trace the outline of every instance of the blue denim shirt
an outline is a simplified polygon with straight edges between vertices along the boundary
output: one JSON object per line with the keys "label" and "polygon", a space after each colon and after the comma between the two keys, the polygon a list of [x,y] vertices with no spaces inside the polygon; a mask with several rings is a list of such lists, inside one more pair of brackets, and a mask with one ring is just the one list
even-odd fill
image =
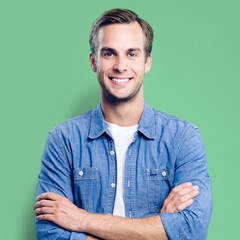
{"label": "blue denim shirt", "polygon": [[[143,218],[160,214],[164,227],[169,238],[176,240],[181,239],[202,240],[206,238],[212,210],[211,187],[210,178],[207,172],[207,165],[204,146],[197,127],[192,124],[153,109],[145,102],[144,110],[140,120],[138,130],[135,134],[134,140],[128,148],[126,155],[124,186],[124,199],[126,216],[130,218]],[[113,140],[107,129],[100,103],[97,108],[57,126],[50,131],[42,159],[42,165],[37,190],[37,196],[45,192],[53,192],[66,197],[79,207],[93,213],[113,214],[117,180],[116,157]],[[160,213],[164,201],[174,186],[189,181],[198,186],[200,194],[194,200],[193,204],[181,212],[175,213]],[[37,239],[72,239],[86,239],[86,233],[71,232],[60,228],[52,222],[36,220],[36,227]]]}

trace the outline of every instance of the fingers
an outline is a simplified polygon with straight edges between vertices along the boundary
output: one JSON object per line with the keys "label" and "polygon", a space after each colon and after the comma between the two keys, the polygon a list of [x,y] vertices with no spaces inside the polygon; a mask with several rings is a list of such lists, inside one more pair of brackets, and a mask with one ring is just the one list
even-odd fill
{"label": "fingers", "polygon": [[193,202],[193,198],[199,195],[199,187],[197,186],[192,186],[192,183],[189,182],[181,184],[174,188],[172,190],[168,196],[165,200],[162,207],[161,212],[177,212],[181,211],[190,206]]}
{"label": "fingers", "polygon": [[52,221],[54,222],[54,215],[52,214],[40,214],[42,215],[38,215],[36,218],[37,220],[41,220]]}
{"label": "fingers", "polygon": [[199,187],[197,186],[193,186],[190,188],[191,187],[183,189],[180,191],[178,193],[180,197],[180,199],[178,199],[182,202],[184,202],[192,198],[196,197],[199,193]]}
{"label": "fingers", "polygon": [[199,187],[197,186],[190,186],[186,187],[182,189],[177,192],[174,193],[172,200],[175,202],[183,203],[195,197],[199,194]]}
{"label": "fingers", "polygon": [[49,207],[53,207],[53,202],[49,200],[42,200],[38,202],[36,202],[36,204],[34,206],[34,210],[39,209],[37,208]]}
{"label": "fingers", "polygon": [[172,201],[172,199],[178,197],[178,198],[183,197],[183,196],[188,194],[192,195],[193,194],[190,194],[194,192],[194,194],[193,195],[197,194],[198,193],[194,191],[199,191],[199,187],[197,186],[192,186],[192,183],[188,182],[189,183],[185,183],[177,186],[178,187],[173,188],[169,195],[167,199],[167,201]]}
{"label": "fingers", "polygon": [[46,199],[54,201],[55,201],[59,200],[63,197],[58,194],[50,192],[47,193],[44,193],[40,195],[35,199],[38,201],[42,201],[40,200]]}
{"label": "fingers", "polygon": [[37,197],[37,201],[34,207],[35,214],[37,220],[42,220],[54,222],[56,224],[61,227],[71,231],[78,231],[79,229],[79,219],[84,219],[85,215],[86,217],[87,212],[79,208],[75,205],[68,199],[67,198],[54,193],[44,193]]}
{"label": "fingers", "polygon": [[167,198],[165,199],[164,203],[167,204],[171,203],[171,202],[176,200],[173,199],[177,197],[175,196],[179,196],[180,197],[182,192],[181,191],[188,189],[192,186],[192,183],[190,182],[186,182],[188,183],[184,183],[179,185],[172,189]]}
{"label": "fingers", "polygon": [[185,188],[186,187],[192,186],[192,183],[191,182],[187,182],[182,184],[181,184],[177,186],[173,189],[176,193],[177,192]]}
{"label": "fingers", "polygon": [[194,201],[193,199],[190,199],[185,202],[179,205],[177,210],[178,212],[182,211],[186,208],[190,206]]}
{"label": "fingers", "polygon": [[50,200],[41,200],[34,205],[34,209],[35,213],[34,213],[36,216],[42,214],[50,214],[54,212],[54,202]]}
{"label": "fingers", "polygon": [[[182,211],[186,208],[190,206],[194,202],[193,198],[199,195],[199,191],[197,190],[191,190],[193,191],[186,192],[186,194],[179,198],[179,200],[174,204],[177,204],[176,210],[175,211],[177,212]],[[195,189],[199,189],[197,188],[199,187],[195,186],[194,185]]]}
{"label": "fingers", "polygon": [[56,211],[56,207],[61,204],[60,201],[63,201],[65,198],[55,193],[47,192],[49,193],[44,193],[38,196],[36,200],[38,200],[37,201],[34,206],[35,215],[37,215],[37,219],[43,219],[43,215],[45,215],[48,217]]}
{"label": "fingers", "polygon": [[39,207],[41,208],[36,208],[35,211],[35,215],[46,214],[53,214],[54,212],[54,208],[52,207]]}

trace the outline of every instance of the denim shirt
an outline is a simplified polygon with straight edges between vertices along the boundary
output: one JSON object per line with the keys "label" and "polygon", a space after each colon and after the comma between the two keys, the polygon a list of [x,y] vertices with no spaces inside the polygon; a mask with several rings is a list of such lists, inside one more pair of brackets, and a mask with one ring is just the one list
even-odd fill
{"label": "denim shirt", "polygon": [[[197,127],[190,123],[153,109],[145,102],[143,113],[140,120],[138,130],[135,134],[133,142],[129,145],[126,155],[124,183],[124,199],[126,216],[130,218],[143,218],[156,215],[160,216],[169,239],[182,239],[201,240],[206,239],[212,209],[211,186],[210,178],[207,172],[207,165],[204,146]],[[45,192],[53,192],[66,197],[77,206],[91,213],[112,214],[115,200],[117,179],[116,158],[113,139],[107,129],[100,103],[97,108],[57,126],[50,131],[42,158],[42,165],[37,188],[37,196]],[[183,211],[176,213],[160,213],[164,201],[174,186],[189,181],[194,185],[198,185],[200,194],[194,199],[194,203]],[[36,221],[36,231],[37,239],[69,239],[74,240],[86,239],[86,233],[71,232],[61,228],[49,221]]]}

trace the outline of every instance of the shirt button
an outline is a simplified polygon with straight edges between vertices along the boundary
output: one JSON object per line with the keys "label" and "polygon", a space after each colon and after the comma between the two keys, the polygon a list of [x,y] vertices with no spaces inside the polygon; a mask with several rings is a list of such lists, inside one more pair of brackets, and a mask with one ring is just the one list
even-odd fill
{"label": "shirt button", "polygon": [[115,186],[115,183],[112,183],[111,186],[113,188],[115,188],[116,184]]}
{"label": "shirt button", "polygon": [[82,170],[80,172],[79,170],[79,175],[82,176],[84,175],[82,174],[84,174]]}
{"label": "shirt button", "polygon": [[112,149],[110,152],[111,157],[112,156],[114,155],[114,151]]}
{"label": "shirt button", "polygon": [[166,171],[163,171],[162,174],[163,178],[164,177],[167,175]]}

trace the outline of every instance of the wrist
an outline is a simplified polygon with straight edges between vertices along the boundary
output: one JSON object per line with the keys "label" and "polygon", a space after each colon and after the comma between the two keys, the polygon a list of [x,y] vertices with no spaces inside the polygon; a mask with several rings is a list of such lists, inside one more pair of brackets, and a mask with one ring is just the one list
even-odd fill
{"label": "wrist", "polygon": [[81,209],[80,219],[79,219],[77,228],[78,230],[78,232],[87,232],[87,230],[89,223],[89,219],[92,214],[93,213],[90,213],[86,211]]}

